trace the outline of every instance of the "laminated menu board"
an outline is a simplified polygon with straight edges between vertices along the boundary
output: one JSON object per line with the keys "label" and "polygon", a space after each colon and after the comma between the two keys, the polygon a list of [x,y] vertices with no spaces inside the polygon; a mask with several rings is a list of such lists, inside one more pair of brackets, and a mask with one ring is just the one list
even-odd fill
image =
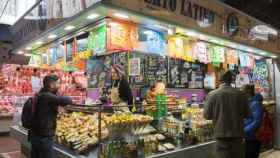
{"label": "laminated menu board", "polygon": [[239,54],[240,66],[243,67],[254,68],[255,64],[255,59],[253,55],[245,52],[240,51]]}
{"label": "laminated menu board", "polygon": [[193,47],[193,51],[195,55],[195,59],[196,59],[200,62],[206,64],[208,64],[210,61],[208,53],[208,44],[204,42],[199,42],[195,43]]}
{"label": "laminated menu board", "polygon": [[141,63],[141,59],[139,58],[130,58],[129,61],[129,73],[128,71],[129,76],[139,76],[141,72],[141,67],[140,69]]}
{"label": "laminated menu board", "polygon": [[151,86],[152,85],[158,80],[162,81],[163,83],[167,83],[167,72],[168,74],[167,65],[167,59],[162,57],[156,56],[146,56],[145,61],[145,76],[147,85]]}
{"label": "laminated menu board", "polygon": [[238,65],[238,52],[236,50],[232,49],[227,49],[226,54],[226,63],[232,65]]}
{"label": "laminated menu board", "polygon": [[157,54],[162,56],[166,55],[166,43],[164,38],[164,34],[160,32],[145,28],[141,27],[138,30],[138,42],[137,42],[135,50],[142,52],[147,53]]}
{"label": "laminated menu board", "polygon": [[[129,55],[129,73],[129,81],[130,85],[135,86],[144,86],[145,84],[145,54],[132,53],[130,54]],[[133,76],[131,75],[132,73],[133,75]],[[132,61],[130,60],[133,59]],[[131,62],[134,61],[136,62]],[[137,74],[136,72],[137,70]],[[134,68],[131,68],[132,67]]]}
{"label": "laminated menu board", "polygon": [[204,78],[204,69],[202,64],[198,64],[194,63],[186,62],[182,60],[174,59],[169,59],[169,74],[168,87],[175,88],[203,88]]}
{"label": "laminated menu board", "polygon": [[94,54],[100,54],[104,53],[106,48],[105,49],[106,45],[106,25],[102,25],[97,28],[93,29],[90,33],[88,39],[87,47],[88,49],[93,51]]}

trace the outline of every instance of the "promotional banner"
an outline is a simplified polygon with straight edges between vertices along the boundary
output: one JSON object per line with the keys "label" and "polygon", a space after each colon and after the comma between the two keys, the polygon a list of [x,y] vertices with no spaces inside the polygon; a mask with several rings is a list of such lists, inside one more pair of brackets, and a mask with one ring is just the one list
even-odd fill
{"label": "promotional banner", "polygon": [[108,23],[107,38],[107,50],[112,52],[113,51],[117,51],[132,50],[136,47],[137,37],[137,30],[136,25],[128,23],[113,21],[112,21]]}
{"label": "promotional banner", "polygon": [[104,53],[106,48],[105,49],[106,45],[106,25],[103,25],[91,31],[89,37],[88,36],[88,41],[87,45],[88,49],[93,51],[94,54],[99,54]]}
{"label": "promotional banner", "polygon": [[147,53],[157,54],[162,56],[166,55],[166,43],[164,38],[164,34],[160,32],[144,28],[138,28],[138,41],[135,50],[142,52]]}

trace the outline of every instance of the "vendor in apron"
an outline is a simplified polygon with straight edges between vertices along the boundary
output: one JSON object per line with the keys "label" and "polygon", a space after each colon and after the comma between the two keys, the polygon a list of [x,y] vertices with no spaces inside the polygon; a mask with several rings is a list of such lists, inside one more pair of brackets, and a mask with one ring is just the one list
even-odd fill
{"label": "vendor in apron", "polygon": [[110,94],[110,98],[112,103],[114,107],[114,111],[119,112],[130,112],[129,108],[130,107],[128,106],[133,104],[133,97],[130,86],[129,85],[126,79],[124,74],[125,74],[122,68],[122,66],[118,65],[113,65],[111,68],[112,85]]}

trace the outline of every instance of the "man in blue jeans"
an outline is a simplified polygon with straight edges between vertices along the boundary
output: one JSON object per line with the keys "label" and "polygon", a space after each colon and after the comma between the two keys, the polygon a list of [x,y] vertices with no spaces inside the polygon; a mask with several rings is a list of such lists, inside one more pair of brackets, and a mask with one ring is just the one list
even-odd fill
{"label": "man in blue jeans", "polygon": [[31,144],[32,149],[31,154],[31,158],[54,158],[53,151],[53,138],[55,134],[56,126],[56,122],[58,111],[58,107],[67,105],[72,104],[72,100],[70,98],[62,96],[58,96],[57,93],[60,85],[58,76],[54,75],[49,75],[44,78],[43,83],[43,87],[38,94],[36,98],[36,102],[32,119],[32,126],[30,130],[30,134],[29,136]]}

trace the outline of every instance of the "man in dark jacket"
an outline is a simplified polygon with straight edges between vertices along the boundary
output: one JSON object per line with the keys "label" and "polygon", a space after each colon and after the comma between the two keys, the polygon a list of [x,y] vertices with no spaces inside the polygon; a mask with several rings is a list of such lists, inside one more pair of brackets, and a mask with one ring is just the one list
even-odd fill
{"label": "man in dark jacket", "polygon": [[32,119],[32,125],[30,133],[30,139],[32,148],[31,155],[32,158],[54,158],[53,151],[53,138],[55,134],[56,126],[56,122],[58,111],[58,106],[65,106],[73,103],[70,98],[56,95],[59,88],[59,78],[55,75],[49,75],[44,78],[43,82],[43,86],[44,86],[36,97],[36,102]]}
{"label": "man in dark jacket", "polygon": [[242,92],[235,88],[231,87],[232,80],[234,82],[234,72],[228,71],[222,75],[221,80],[222,83],[218,89],[211,92],[209,94],[207,97],[206,102],[204,106],[204,117],[209,120],[212,120],[214,125],[214,136],[216,140],[216,150],[217,158],[244,158],[243,141],[244,135],[243,126],[244,120],[249,114],[249,109],[248,102],[246,96]]}
{"label": "man in dark jacket", "polygon": [[258,130],[261,125],[263,116],[263,111],[262,104],[263,98],[261,94],[256,94],[254,85],[245,85],[243,89],[246,94],[248,95],[250,106],[251,113],[249,117],[245,120],[244,126],[245,136],[245,154],[246,158],[258,158],[259,156],[261,145],[260,141],[256,139],[256,134]]}

